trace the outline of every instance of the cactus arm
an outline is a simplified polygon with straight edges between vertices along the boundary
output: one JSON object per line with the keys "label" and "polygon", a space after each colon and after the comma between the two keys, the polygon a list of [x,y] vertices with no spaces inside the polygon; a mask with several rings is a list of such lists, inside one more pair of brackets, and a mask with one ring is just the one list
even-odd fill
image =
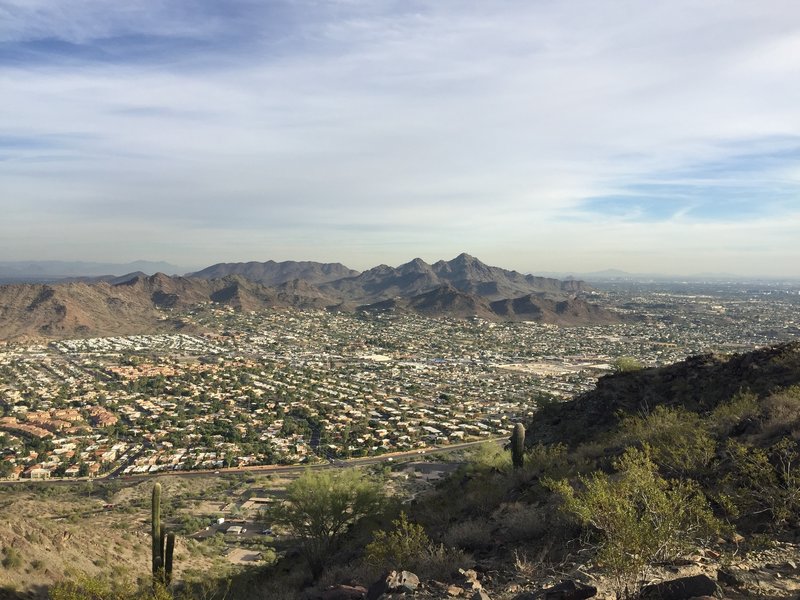
{"label": "cactus arm", "polygon": [[174,532],[169,532],[166,537],[166,542],[164,558],[164,569],[165,585],[169,586],[172,578],[173,564],[173,557],[175,541],[175,536]]}

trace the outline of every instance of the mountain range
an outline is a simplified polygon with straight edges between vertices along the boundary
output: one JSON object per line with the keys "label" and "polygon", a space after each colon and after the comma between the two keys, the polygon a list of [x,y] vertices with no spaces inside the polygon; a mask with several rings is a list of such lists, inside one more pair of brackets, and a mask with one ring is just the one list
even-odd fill
{"label": "mountain range", "polygon": [[524,274],[486,265],[472,256],[462,254],[449,261],[441,260],[431,265],[418,258],[397,267],[381,265],[360,273],[337,263],[294,262],[220,263],[184,277],[137,272],[121,277],[106,276],[90,281],[44,284],[0,285],[0,339],[116,335],[176,330],[187,326],[178,318],[177,311],[209,303],[250,311],[272,308],[384,311],[432,316],[475,317],[496,321],[526,320],[567,325],[621,322],[617,313],[588,302],[582,297],[591,290],[581,280],[564,281]]}
{"label": "mountain range", "polygon": [[177,274],[183,272],[181,268],[166,262],[157,262],[140,260],[128,263],[115,263],[75,261],[0,261],[0,284],[13,283],[48,283],[72,279],[87,279],[108,276],[112,274],[119,275],[136,271],[145,271],[150,273],[161,272],[172,274]]}

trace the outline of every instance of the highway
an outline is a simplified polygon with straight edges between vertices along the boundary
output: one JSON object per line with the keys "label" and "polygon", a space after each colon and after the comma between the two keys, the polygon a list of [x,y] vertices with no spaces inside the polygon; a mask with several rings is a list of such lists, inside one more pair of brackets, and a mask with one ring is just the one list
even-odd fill
{"label": "highway", "polygon": [[411,451],[386,454],[377,456],[340,460],[332,460],[328,462],[309,465],[270,465],[224,468],[213,470],[171,471],[158,472],[153,474],[140,474],[123,476],[117,475],[119,468],[104,476],[93,478],[81,478],[38,480],[21,479],[17,480],[0,481],[0,485],[41,484],[50,485],[72,485],[90,482],[100,483],[114,481],[128,483],[150,479],[166,477],[219,477],[232,474],[284,474],[301,473],[309,469],[336,469],[365,466],[386,463],[403,462],[426,455],[437,454],[444,454],[492,442],[508,441],[506,437],[498,437],[444,446],[439,446]]}

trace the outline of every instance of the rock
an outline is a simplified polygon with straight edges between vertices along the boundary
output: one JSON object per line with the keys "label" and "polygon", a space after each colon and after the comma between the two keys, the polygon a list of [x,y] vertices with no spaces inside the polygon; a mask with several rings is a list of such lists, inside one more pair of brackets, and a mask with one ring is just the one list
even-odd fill
{"label": "rock", "polygon": [[486,592],[486,591],[482,589],[478,589],[480,590],[475,591],[471,598],[471,600],[491,600],[490,596]]}
{"label": "rock", "polygon": [[318,596],[319,600],[362,600],[366,595],[368,590],[361,586],[335,585],[325,590]]}
{"label": "rock", "polygon": [[597,591],[596,587],[587,585],[571,580],[566,580],[550,588],[543,589],[539,594],[539,597],[545,600],[585,600],[596,595]]}
{"label": "rock", "polygon": [[417,590],[420,584],[419,578],[413,573],[406,571],[392,571],[387,573],[369,587],[366,597],[367,600],[376,600],[386,593],[394,592],[405,593],[412,593]]}
{"label": "rock", "polygon": [[641,598],[650,598],[660,600],[686,600],[693,598],[704,596],[714,596],[718,594],[719,589],[716,581],[705,575],[695,575],[697,576],[685,577],[676,579],[652,585],[648,585],[643,588],[641,594]]}
{"label": "rock", "polygon": [[727,586],[738,588],[744,586],[745,582],[738,570],[732,569],[719,569],[717,574],[718,581]]}
{"label": "rock", "polygon": [[465,569],[459,569],[459,573],[463,576],[464,580],[465,587],[475,591],[482,589],[482,585],[479,581],[479,575],[475,570],[471,569],[463,570]]}
{"label": "rock", "polygon": [[413,592],[419,587],[420,583],[418,576],[411,572],[406,571],[402,571],[399,573],[394,572],[387,581],[390,591],[397,592],[409,593]]}
{"label": "rock", "polygon": [[460,596],[465,593],[465,589],[455,585],[451,585],[447,587],[446,591],[449,596],[456,597]]}

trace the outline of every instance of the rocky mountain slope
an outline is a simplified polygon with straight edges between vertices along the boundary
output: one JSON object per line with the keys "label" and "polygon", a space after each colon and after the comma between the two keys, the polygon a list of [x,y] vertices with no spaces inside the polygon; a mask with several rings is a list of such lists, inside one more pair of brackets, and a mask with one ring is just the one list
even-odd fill
{"label": "rocky mountain slope", "polygon": [[117,335],[175,330],[185,326],[176,313],[195,306],[212,303],[246,311],[291,307],[305,309],[355,310],[412,312],[428,316],[476,317],[498,321],[528,320],[569,326],[621,322],[618,314],[586,302],[579,294],[587,289],[583,282],[547,279],[489,266],[465,253],[450,261],[439,261],[431,265],[418,258],[396,268],[381,265],[360,274],[338,263],[282,262],[218,264],[186,277],[135,272],[125,276],[47,284],[24,284],[0,286],[0,339]]}
{"label": "rocky mountain slope", "polygon": [[276,262],[271,260],[266,262],[226,263],[219,263],[193,273],[186,276],[207,279],[219,279],[234,275],[268,286],[274,286],[298,279],[314,285],[328,282],[343,278],[356,276],[360,273],[339,263],[321,263],[310,261],[290,261]]}
{"label": "rocky mountain slope", "polygon": [[571,280],[567,281],[538,277],[487,265],[468,254],[463,253],[449,261],[441,260],[431,265],[418,258],[395,268],[385,265],[380,265],[355,276],[332,281],[320,286],[326,292],[359,303],[368,304],[399,297],[409,298],[448,284],[461,292],[494,300],[519,297],[528,294],[545,292],[562,299],[588,289],[584,282]]}
{"label": "rocky mountain slope", "polygon": [[122,335],[175,330],[183,327],[185,323],[175,318],[175,311],[211,302],[244,310],[291,307],[322,308],[334,302],[306,284],[290,282],[274,288],[269,288],[238,277],[210,280],[168,276],[158,273],[152,276],[136,275],[113,284],[107,283],[27,284],[0,286],[0,339],[37,338],[52,338],[76,336]]}
{"label": "rocky mountain slope", "polygon": [[[743,389],[763,398],[774,391],[800,384],[800,341],[729,356],[709,354],[690,357],[683,361],[666,366],[604,376],[599,379],[595,389],[566,402],[551,405],[536,413],[528,434],[528,442],[567,442],[574,445],[593,439],[616,427],[624,414],[647,414],[659,406],[682,407],[695,412],[708,413]],[[800,418],[800,413],[791,417]]]}
{"label": "rocky mountain slope", "polygon": [[481,296],[464,292],[450,284],[446,284],[409,298],[395,298],[374,303],[359,308],[365,311],[380,311],[411,312],[428,316],[476,317],[492,321],[533,321],[543,323],[573,326],[596,324],[612,324],[622,322],[622,317],[618,314],[579,298],[573,297],[558,300],[550,299],[546,293],[532,294],[517,298],[499,300],[492,302]]}

